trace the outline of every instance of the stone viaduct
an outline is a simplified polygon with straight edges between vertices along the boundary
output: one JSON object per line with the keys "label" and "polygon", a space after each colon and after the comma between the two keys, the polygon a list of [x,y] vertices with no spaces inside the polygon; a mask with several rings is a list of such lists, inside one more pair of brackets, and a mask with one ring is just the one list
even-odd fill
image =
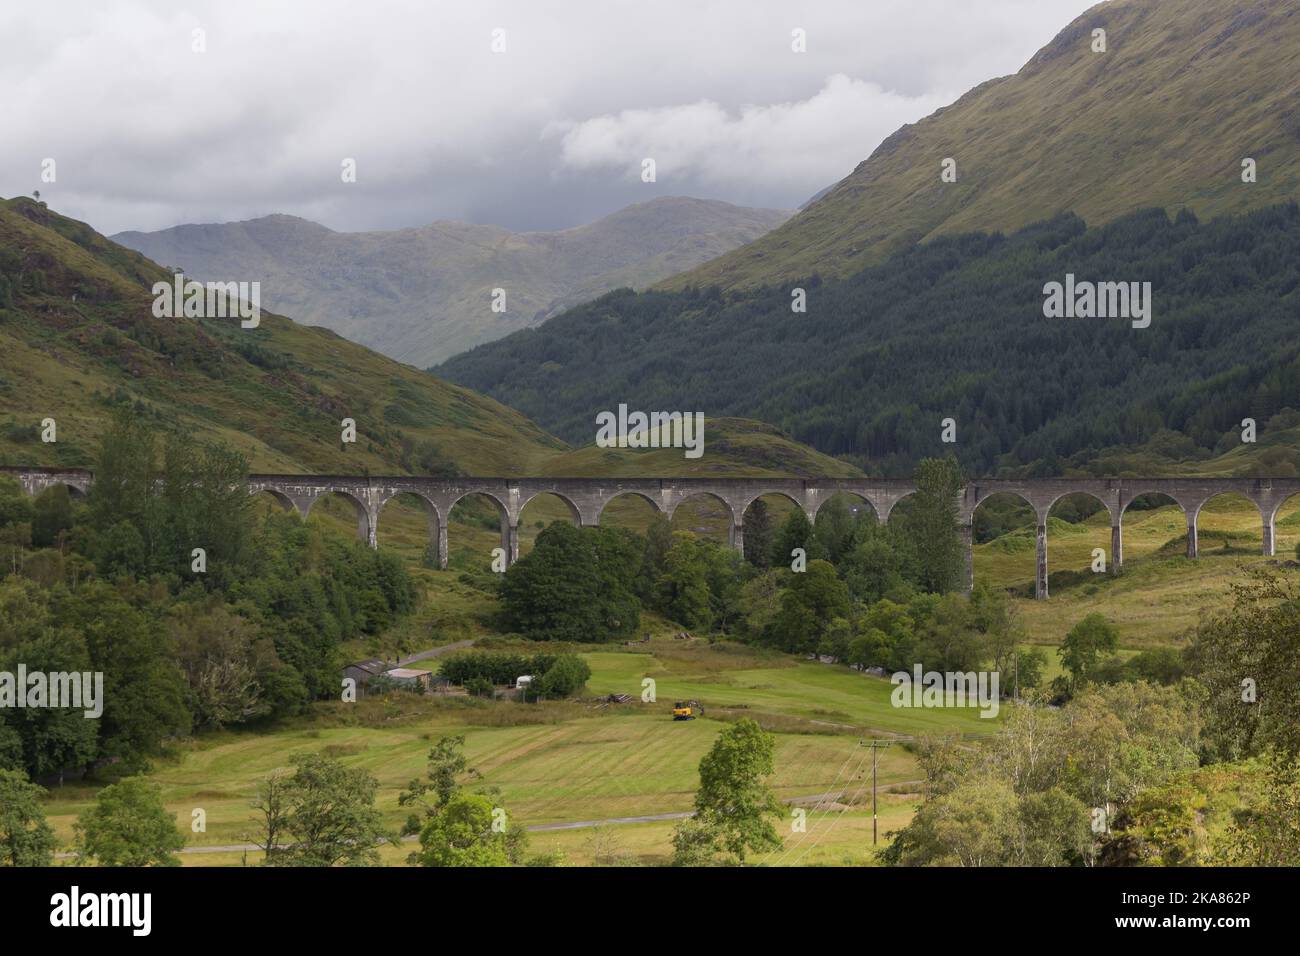
{"label": "stone viaduct", "polygon": [[[886,521],[897,503],[916,490],[909,479],[678,478],[674,479],[542,478],[452,478],[280,475],[250,474],[248,492],[270,494],[285,508],[307,516],[318,499],[334,493],[349,501],[356,512],[358,536],[375,548],[380,511],[394,497],[408,493],[421,503],[428,517],[431,540],[436,538],[439,565],[446,568],[448,549],[447,518],[458,500],[477,493],[495,502],[501,512],[502,546],[510,562],[519,556],[519,517],[524,506],[537,495],[552,494],[567,503],[577,525],[598,526],[606,504],[623,495],[638,495],[668,517],[688,498],[704,495],[720,500],[730,514],[730,545],[743,549],[743,518],[750,505],[762,495],[784,495],[814,520],[820,507],[838,491],[855,496],[870,504],[878,521]],[[1050,478],[1042,479],[973,479],[959,493],[957,507],[965,554],[965,588],[973,586],[971,551],[973,515],[979,504],[995,494],[1010,494],[1027,502],[1037,514],[1037,598],[1048,597],[1047,518],[1052,505],[1069,494],[1090,494],[1106,508],[1111,522],[1111,573],[1117,572],[1123,564],[1123,512],[1137,497],[1157,493],[1167,495],[1183,509],[1187,523],[1187,556],[1198,555],[1197,521],[1202,506],[1215,496],[1234,492],[1252,501],[1260,512],[1264,556],[1275,555],[1275,521],[1282,503],[1300,492],[1300,478]],[[30,495],[56,484],[65,484],[75,493],[86,494],[94,478],[89,471],[7,467],[0,471],[15,476]]]}

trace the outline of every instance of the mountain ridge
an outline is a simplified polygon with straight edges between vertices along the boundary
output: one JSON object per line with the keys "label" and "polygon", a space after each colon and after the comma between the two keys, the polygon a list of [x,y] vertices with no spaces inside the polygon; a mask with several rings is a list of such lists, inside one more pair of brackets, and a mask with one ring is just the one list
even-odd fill
{"label": "mountain ridge", "polygon": [[[262,283],[263,303],[305,324],[320,325],[408,364],[425,367],[464,349],[535,324],[566,308],[618,287],[643,287],[758,237],[790,216],[788,211],[756,209],[692,197],[661,197],[622,208],[596,221],[562,230],[517,232],[502,227],[444,220],[402,229],[342,232],[294,215],[277,214],[229,223],[180,225],[155,232],[122,232],[110,238],[201,281],[254,280]],[[505,313],[492,311],[493,289],[505,289]]]}
{"label": "mountain ridge", "polygon": [[[893,132],[842,181],[771,233],[699,267],[658,283],[657,288],[678,290],[692,285],[749,288],[819,275],[844,277],[916,242],[973,231],[1012,231],[1068,210],[1097,226],[1142,208],[1190,209],[1203,219],[1268,206],[1300,195],[1300,6],[1293,0],[1114,0],[1092,7],[1062,30],[1015,74],[988,80],[926,118]],[[1241,160],[1257,160],[1258,182],[1241,182]],[[941,160],[956,160],[957,182],[940,182]],[[1106,30],[1107,52],[1092,53],[1092,30]]]}
{"label": "mountain ridge", "polygon": [[[128,407],[161,427],[182,430],[203,441],[221,442],[247,455],[254,472],[316,474],[545,475],[668,477],[694,475],[853,475],[857,469],[796,443],[769,425],[737,420],[709,421],[704,458],[686,462],[678,452],[570,447],[516,411],[472,391],[373,352],[324,328],[304,326],[264,310],[255,329],[241,329],[235,319],[163,319],[152,315],[152,284],[173,278],[164,267],[29,198],[0,199],[0,465],[88,467],[100,435],[117,409]],[[339,440],[344,417],[356,420],[358,442],[346,446]],[[55,419],[57,441],[41,441],[41,422]]]}
{"label": "mountain ridge", "polygon": [[[406,470],[422,458],[431,467],[459,471],[536,462],[568,447],[512,409],[352,344],[329,330],[300,325],[264,310],[256,329],[240,329],[237,320],[160,318],[153,315],[152,283],[171,279],[169,273],[140,254],[108,241],[86,224],[66,218],[27,198],[0,201],[0,411],[12,416],[0,438],[0,455],[16,464],[84,464],[114,408],[128,404],[140,414],[207,440],[224,442],[247,454],[255,470],[305,469]],[[57,442],[36,442],[28,430],[48,416],[56,419]],[[341,444],[341,421],[347,416],[357,421],[358,442]]]}
{"label": "mountain ridge", "polygon": [[[739,416],[773,422],[793,438],[882,476],[908,475],[919,459],[955,453],[969,473],[1002,477],[1053,475],[1075,467],[1111,474],[1098,463],[1147,461],[1149,476],[1204,465],[1238,446],[1245,417],[1270,436],[1300,426],[1300,357],[1294,333],[1300,293],[1300,206],[1292,202],[1202,224],[1192,213],[1143,210],[1095,228],[1067,213],[1008,235],[971,233],[913,246],[848,278],[809,282],[806,315],[792,313],[789,295],[767,286],[751,290],[616,291],[550,321],[455,357],[434,371],[520,409],[563,438],[585,427],[588,411],[633,393],[647,406],[700,408],[710,416]],[[1072,274],[1085,278],[1150,279],[1155,303],[1150,323],[1139,326],[1129,318],[1061,319],[1046,315],[1043,284]],[[1300,449],[1257,447],[1259,457],[1235,456],[1232,472],[1285,477],[1300,467]],[[943,422],[955,422],[957,442],[942,440]]]}

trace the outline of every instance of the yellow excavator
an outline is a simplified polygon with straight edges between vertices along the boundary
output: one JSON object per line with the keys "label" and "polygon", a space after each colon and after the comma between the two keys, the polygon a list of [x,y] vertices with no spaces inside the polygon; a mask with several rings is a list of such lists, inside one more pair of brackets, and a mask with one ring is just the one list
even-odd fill
{"label": "yellow excavator", "polygon": [[673,711],[673,720],[692,720],[703,715],[703,709],[699,702],[695,700],[687,701],[676,701]]}

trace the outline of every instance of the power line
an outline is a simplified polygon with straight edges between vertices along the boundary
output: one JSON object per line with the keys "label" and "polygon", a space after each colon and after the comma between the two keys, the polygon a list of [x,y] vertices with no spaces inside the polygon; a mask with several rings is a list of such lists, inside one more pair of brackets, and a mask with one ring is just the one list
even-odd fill
{"label": "power line", "polygon": [[[858,746],[863,748],[863,754],[851,777],[860,769],[866,758],[866,751],[870,749],[872,756],[872,806],[873,846],[878,844],[878,814],[877,810],[878,774],[878,749],[898,743],[915,742],[919,737],[908,735],[901,735],[885,739],[874,738],[867,742],[860,740]],[[791,861],[790,865],[795,865],[820,843],[830,832],[866,787],[865,780],[848,803],[841,808],[838,814],[831,818],[829,810],[796,844],[784,851],[774,865],[781,865],[789,854],[798,851],[807,837],[812,835],[824,820],[830,820],[825,832],[816,838],[811,845],[805,848]],[[967,740],[983,739],[1000,736],[999,732],[975,734],[958,734],[958,739]],[[822,796],[829,797],[829,793]]]}
{"label": "power line", "polygon": [[[790,864],[792,867],[796,865],[827,836],[851,806],[854,805],[866,786],[865,780],[849,801],[845,802],[837,815],[832,819],[825,833],[820,836],[809,846],[802,851]],[[874,831],[874,760],[873,762],[873,833]]]}
{"label": "power line", "polygon": [[[811,828],[805,830],[801,838],[794,846],[789,848],[776,860],[774,865],[781,865],[789,855],[797,851],[808,838],[814,834],[818,826],[831,815],[828,807],[824,816],[815,822]],[[855,777],[865,761],[866,754],[864,750],[854,770],[846,781],[846,787],[849,781]],[[834,790],[823,794],[823,800],[819,802],[818,807],[824,802],[828,804]],[[814,840],[812,847],[816,846],[818,841]],[[854,755],[850,754],[849,761]],[[840,779],[837,774],[836,782]]]}
{"label": "power line", "polygon": [[[872,755],[872,809],[873,847],[877,842],[877,786],[878,752],[881,747],[887,747],[892,745],[892,741],[883,742],[873,738],[868,745]],[[792,866],[797,864],[801,860],[826,837],[847,811],[857,800],[866,787],[865,780],[849,801],[845,802],[839,813],[831,820],[826,832],[817,838],[810,846],[806,848],[791,862]],[[859,746],[864,746],[863,742],[859,740]]]}
{"label": "power line", "polygon": [[[855,752],[851,750],[832,782],[830,791],[824,791],[819,797],[813,808],[814,813],[819,809],[833,790],[849,763],[853,758]],[[773,855],[780,853],[782,860],[789,851],[785,846],[772,850],[758,862],[766,864]],[[809,831],[805,830],[796,846],[803,842],[808,836]],[[779,858],[776,863],[781,863]]]}

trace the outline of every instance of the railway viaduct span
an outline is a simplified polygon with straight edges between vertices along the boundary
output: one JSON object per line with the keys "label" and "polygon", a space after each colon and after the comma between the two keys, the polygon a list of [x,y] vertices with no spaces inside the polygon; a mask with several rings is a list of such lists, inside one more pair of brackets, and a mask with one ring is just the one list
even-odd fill
{"label": "railway viaduct span", "polygon": [[[784,495],[814,520],[820,507],[838,491],[853,495],[870,504],[878,521],[887,521],[896,504],[917,489],[909,479],[680,478],[676,479],[541,478],[451,478],[252,474],[247,481],[250,494],[268,493],[287,510],[295,510],[305,517],[320,498],[337,494],[350,502],[356,512],[358,536],[375,548],[381,509],[394,497],[408,493],[421,503],[428,517],[431,539],[436,538],[439,565],[446,568],[448,550],[447,518],[458,500],[476,493],[495,501],[502,515],[502,547],[511,562],[519,556],[519,517],[524,506],[537,495],[551,494],[566,502],[579,526],[597,526],[608,502],[623,495],[640,496],[669,518],[683,501],[701,495],[714,497],[725,506],[730,518],[729,542],[742,550],[746,509],[762,495]],[[1110,572],[1117,572],[1123,565],[1123,514],[1136,498],[1160,492],[1174,500],[1186,514],[1188,558],[1198,556],[1197,521],[1202,506],[1217,494],[1234,493],[1251,500],[1260,512],[1264,556],[1275,555],[1275,521],[1282,503],[1300,492],[1300,478],[1048,478],[1044,479],[973,479],[959,492],[957,506],[966,559],[965,588],[973,586],[971,551],[973,515],[979,504],[994,494],[1010,494],[1027,502],[1037,514],[1037,598],[1048,598],[1047,517],[1052,505],[1069,494],[1087,494],[1098,500],[1109,513],[1111,528]],[[89,491],[94,474],[83,470],[7,467],[0,470],[15,477],[30,495],[61,483],[80,495]]]}

